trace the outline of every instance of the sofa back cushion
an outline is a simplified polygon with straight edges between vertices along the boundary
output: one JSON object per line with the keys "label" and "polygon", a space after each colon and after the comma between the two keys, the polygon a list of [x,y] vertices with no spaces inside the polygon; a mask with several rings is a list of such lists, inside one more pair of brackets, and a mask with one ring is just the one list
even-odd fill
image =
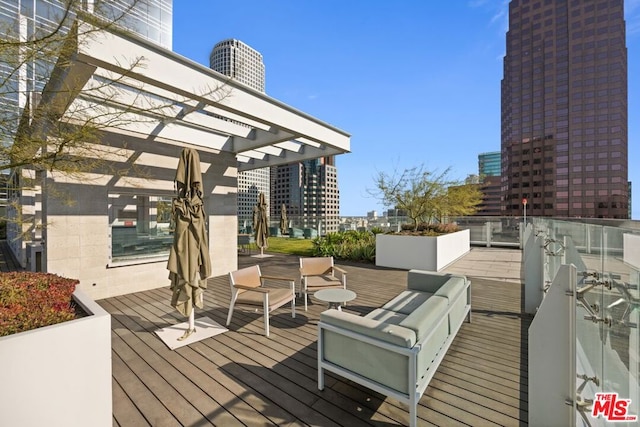
{"label": "sofa back cushion", "polygon": [[408,272],[407,279],[407,289],[420,291],[434,293],[452,278],[462,279],[463,281],[467,281],[464,276],[449,274],[451,273],[443,273],[413,269]]}
{"label": "sofa back cushion", "polygon": [[467,297],[466,284],[468,283],[465,278],[457,276],[452,276],[441,288],[436,291],[435,295],[441,296],[447,298],[450,306],[452,306],[449,313],[448,325],[449,327],[449,333],[453,333],[455,329],[463,319],[465,312],[466,306],[469,302]]}
{"label": "sofa back cushion", "polygon": [[[446,298],[438,296],[433,296],[418,307],[401,322],[399,325],[411,329],[415,332],[418,341],[424,337],[432,331],[439,319],[446,316],[448,301]],[[449,333],[447,329],[445,333]]]}
{"label": "sofa back cushion", "polygon": [[[434,295],[425,302],[404,320],[399,325],[414,330],[419,341],[431,334],[430,339],[424,343],[418,356],[418,361],[417,372],[420,378],[427,373],[427,369],[440,351],[449,334],[449,320],[447,316],[448,300],[444,297]],[[444,318],[440,324],[437,323]]]}
{"label": "sofa back cushion", "polygon": [[378,308],[368,313],[365,317],[379,321],[391,324],[399,325],[409,315],[393,311],[387,310],[382,308]]}
{"label": "sofa back cushion", "polygon": [[382,308],[385,310],[392,311],[408,315],[412,313],[433,295],[433,293],[427,292],[423,292],[412,290],[407,290],[402,292],[384,305]]}
{"label": "sofa back cushion", "polygon": [[453,301],[464,288],[466,283],[465,278],[458,276],[451,276],[435,293],[435,295],[446,297],[451,304]]}
{"label": "sofa back cushion", "polygon": [[407,328],[352,314],[333,309],[321,313],[320,321],[329,324],[380,340],[396,345],[408,348],[414,347],[416,340],[416,333],[411,329]]}

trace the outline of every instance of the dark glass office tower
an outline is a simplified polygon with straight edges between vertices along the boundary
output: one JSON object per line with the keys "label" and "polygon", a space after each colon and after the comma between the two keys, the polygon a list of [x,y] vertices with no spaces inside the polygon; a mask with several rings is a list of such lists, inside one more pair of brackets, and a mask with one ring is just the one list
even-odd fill
{"label": "dark glass office tower", "polygon": [[509,5],[509,29],[507,33],[501,94],[502,104],[501,156],[502,170],[502,207],[504,215],[522,215],[522,199],[527,199],[527,214],[535,216],[628,218],[627,89],[627,57],[623,0],[512,0]]}

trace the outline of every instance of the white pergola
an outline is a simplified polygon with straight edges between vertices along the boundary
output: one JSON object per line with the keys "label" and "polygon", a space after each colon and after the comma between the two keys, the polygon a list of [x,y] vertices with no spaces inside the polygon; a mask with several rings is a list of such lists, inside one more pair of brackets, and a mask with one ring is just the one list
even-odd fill
{"label": "white pergola", "polygon": [[151,141],[191,147],[212,152],[230,152],[236,154],[240,171],[295,162],[350,152],[350,135],[345,132],[252,89],[206,67],[130,34],[109,30],[95,30],[85,23],[80,23],[75,36],[69,38],[69,47],[65,50],[44,90],[40,104],[49,110],[55,109],[61,120],[74,121],[79,112],[100,111],[99,117],[104,117],[103,127],[110,132],[129,135]]}

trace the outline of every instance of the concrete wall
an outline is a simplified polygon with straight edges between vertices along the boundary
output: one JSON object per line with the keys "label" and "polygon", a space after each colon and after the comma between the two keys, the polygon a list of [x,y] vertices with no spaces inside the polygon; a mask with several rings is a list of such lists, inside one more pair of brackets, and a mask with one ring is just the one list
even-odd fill
{"label": "concrete wall", "polygon": [[470,233],[468,229],[440,236],[420,236],[381,234],[376,234],[376,265],[379,266],[408,269],[419,269],[433,271],[439,271],[460,257],[469,252],[470,248]]}
{"label": "concrete wall", "polygon": [[[81,280],[79,287],[93,299],[98,299],[145,290],[168,286],[167,258],[150,260],[145,262],[112,263],[108,195],[113,194],[144,194],[173,196],[175,170],[182,147],[141,141],[131,143],[130,139],[121,154],[125,160],[113,162],[114,171],[102,170],[98,173],[79,177],[48,176],[46,185],[43,212],[46,221],[44,259],[46,271]],[[237,162],[235,155],[226,152],[216,153],[199,152],[202,165],[205,211],[208,215],[210,251],[213,276],[220,275],[237,268]],[[123,170],[132,164],[136,165],[133,169]]]}

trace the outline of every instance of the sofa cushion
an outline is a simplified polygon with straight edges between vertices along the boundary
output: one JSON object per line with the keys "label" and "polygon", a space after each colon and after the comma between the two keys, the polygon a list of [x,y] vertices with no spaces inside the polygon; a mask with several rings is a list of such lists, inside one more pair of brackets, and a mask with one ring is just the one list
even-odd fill
{"label": "sofa cushion", "polygon": [[[329,324],[396,345],[408,348],[414,347],[416,341],[416,333],[411,329],[396,325],[383,322],[369,318],[363,317],[333,309],[321,312],[320,321]],[[344,350],[348,352],[349,348]]]}
{"label": "sofa cushion", "polygon": [[364,317],[369,318],[379,321],[392,324],[400,324],[408,315],[396,312],[380,308],[374,310]]}
{"label": "sofa cushion", "polygon": [[464,276],[438,272],[419,270],[412,269],[407,273],[407,289],[412,290],[435,293],[446,283],[453,278],[467,280]]}
{"label": "sofa cushion", "polygon": [[[448,307],[448,302],[447,298],[439,296],[433,296],[426,301],[417,308],[400,323],[401,326],[411,329],[415,332],[418,340],[424,337],[433,330],[436,324],[442,317],[446,316],[446,312]],[[448,322],[445,321],[445,336],[448,332]]]}
{"label": "sofa cushion", "polygon": [[435,293],[435,295],[446,297],[451,304],[465,286],[465,278],[458,276],[451,276]]}
{"label": "sofa cushion", "polygon": [[412,290],[407,290],[402,292],[394,298],[385,304],[382,308],[389,311],[392,311],[408,315],[415,311],[420,306],[433,295],[433,293],[427,292],[423,292]]}

